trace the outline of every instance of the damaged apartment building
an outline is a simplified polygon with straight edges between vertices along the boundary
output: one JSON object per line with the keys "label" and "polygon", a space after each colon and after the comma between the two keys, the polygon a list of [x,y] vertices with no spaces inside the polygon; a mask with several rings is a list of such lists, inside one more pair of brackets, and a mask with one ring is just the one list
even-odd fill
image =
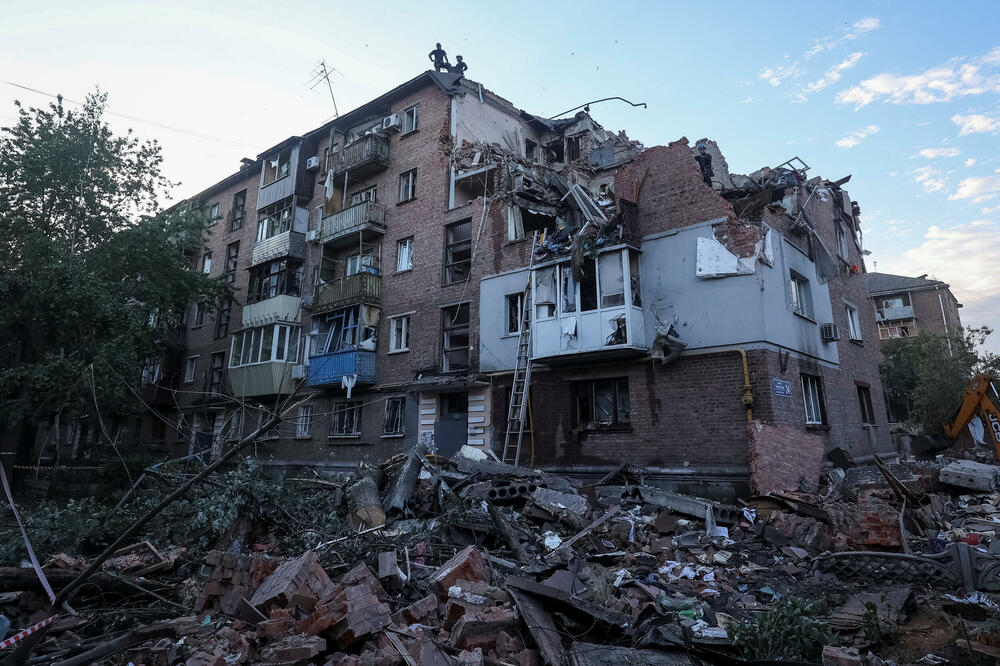
{"label": "damaged apartment building", "polygon": [[422,443],[447,456],[468,445],[516,462],[582,474],[603,474],[628,461],[679,485],[746,484],[757,421],[778,429],[767,436],[807,437],[826,451],[839,447],[857,458],[890,448],[877,366],[877,332],[865,291],[858,211],[840,182],[825,181],[796,161],[745,176],[730,173],[714,142],[695,152],[685,139],[651,149],[600,126],[585,110],[557,120],[534,116],[458,74],[426,72],[306,135],[288,138],[196,197],[217,215],[205,255],[196,259],[196,270],[228,277],[236,298],[215,308],[192,305],[183,338],[148,376],[147,396],[177,430],[154,418],[135,425],[136,439],[174,454],[214,447],[253,431],[294,389],[313,398],[257,443],[255,455],[283,466],[310,465],[342,470]]}

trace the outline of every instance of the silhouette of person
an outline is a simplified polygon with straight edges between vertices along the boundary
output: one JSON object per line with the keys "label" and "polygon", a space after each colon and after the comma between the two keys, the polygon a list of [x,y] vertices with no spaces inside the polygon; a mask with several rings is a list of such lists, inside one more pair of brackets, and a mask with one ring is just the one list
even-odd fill
{"label": "silhouette of person", "polygon": [[446,52],[443,50],[440,43],[436,43],[436,49],[432,51],[427,55],[432,62],[436,71],[450,71],[450,69]]}
{"label": "silhouette of person", "polygon": [[460,55],[456,55],[456,63],[450,67],[449,72],[459,74],[460,76],[464,75],[465,71],[468,69],[468,65],[463,61],[463,57]]}

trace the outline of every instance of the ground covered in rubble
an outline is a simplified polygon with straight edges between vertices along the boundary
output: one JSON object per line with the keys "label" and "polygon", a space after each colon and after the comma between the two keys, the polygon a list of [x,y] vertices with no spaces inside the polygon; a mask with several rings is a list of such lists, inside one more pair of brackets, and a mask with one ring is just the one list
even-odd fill
{"label": "ground covered in rubble", "polygon": [[[418,448],[338,482],[301,474],[277,484],[250,460],[205,481],[149,522],[136,542],[120,549],[80,586],[67,607],[54,609],[27,557],[14,516],[4,516],[0,553],[0,631],[10,635],[55,616],[30,654],[31,663],[237,664],[739,664],[992,664],[1000,654],[1000,622],[996,618],[1000,575],[997,467],[966,460],[856,466],[848,460],[826,473],[817,493],[778,489],[732,505],[666,492],[647,483],[642,469],[627,466],[592,483],[486,460],[438,458]],[[139,516],[197,471],[188,462],[155,465],[127,497],[40,504],[21,513],[51,588],[62,589]],[[16,638],[0,655],[13,654],[24,641]]]}

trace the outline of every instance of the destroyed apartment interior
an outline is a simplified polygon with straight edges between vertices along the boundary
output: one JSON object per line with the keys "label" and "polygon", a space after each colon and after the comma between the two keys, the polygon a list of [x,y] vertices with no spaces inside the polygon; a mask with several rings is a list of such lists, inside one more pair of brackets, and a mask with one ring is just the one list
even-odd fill
{"label": "destroyed apartment interior", "polygon": [[880,370],[884,348],[925,331],[946,336],[962,330],[958,301],[945,281],[871,271],[850,173],[819,174],[806,150],[763,144],[755,170],[737,174],[714,139],[681,137],[651,146],[600,124],[601,99],[550,119],[525,111],[435,55],[430,69],[345,113],[241,161],[235,171],[172,209],[210,217],[202,247],[183,256],[190,271],[229,285],[221,301],[190,303],[126,387],[143,409],[119,414],[99,409],[51,410],[4,434],[0,464],[7,498],[0,575],[0,664],[221,664],[480,665],[992,664],[1000,662],[1000,398],[990,375],[974,378],[941,437],[905,428],[908,406],[887,394]]}

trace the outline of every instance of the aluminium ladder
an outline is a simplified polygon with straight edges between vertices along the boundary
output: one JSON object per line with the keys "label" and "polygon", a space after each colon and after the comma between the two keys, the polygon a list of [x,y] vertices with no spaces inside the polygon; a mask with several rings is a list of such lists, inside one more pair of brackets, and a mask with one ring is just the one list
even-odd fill
{"label": "aluminium ladder", "polygon": [[532,288],[531,271],[537,239],[537,230],[532,240],[528,282],[522,295],[522,301],[516,358],[508,410],[507,426],[501,462],[518,466],[527,415],[531,373],[531,330]]}

